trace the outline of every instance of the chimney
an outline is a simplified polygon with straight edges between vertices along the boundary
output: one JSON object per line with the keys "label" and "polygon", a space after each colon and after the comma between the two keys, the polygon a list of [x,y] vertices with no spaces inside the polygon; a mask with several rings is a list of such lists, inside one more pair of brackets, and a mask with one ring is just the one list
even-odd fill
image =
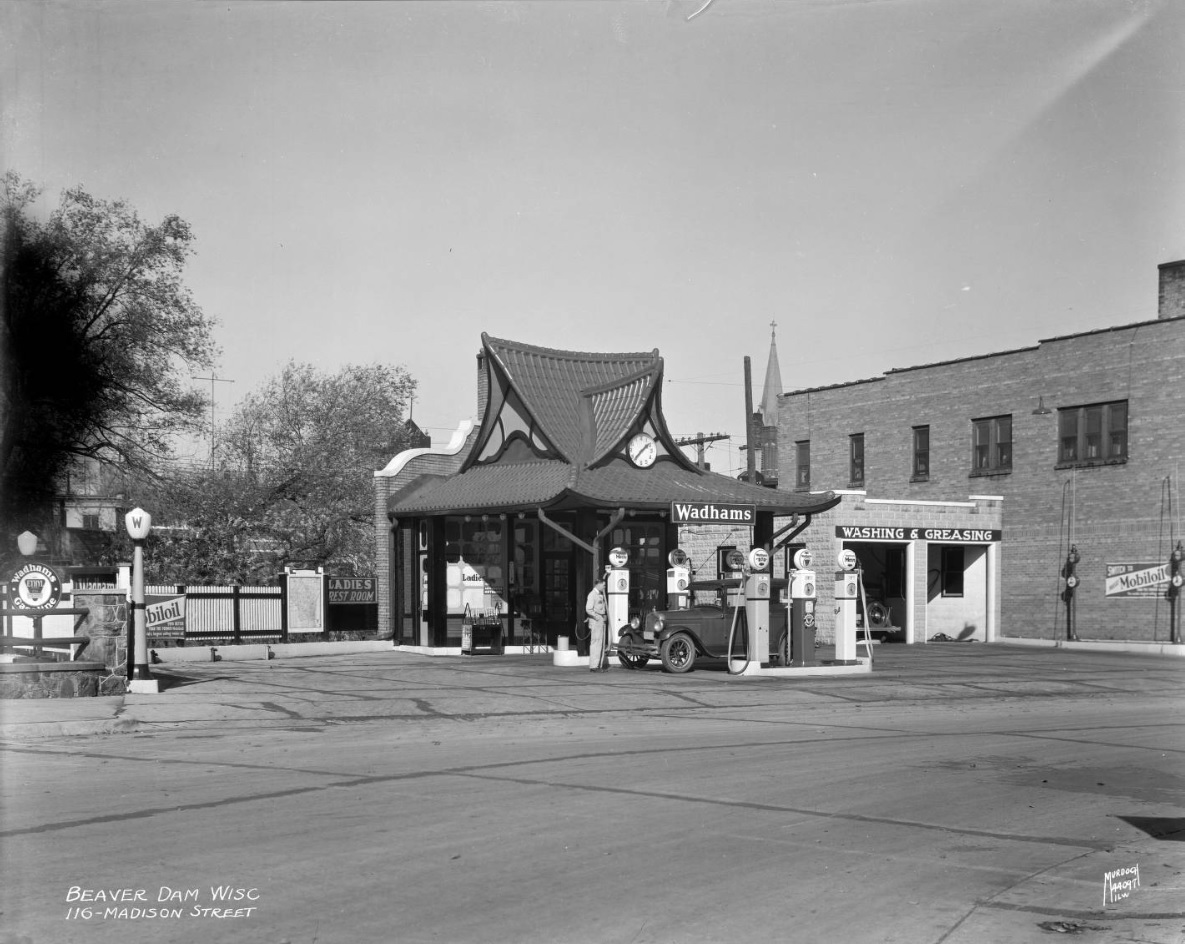
{"label": "chimney", "polygon": [[484,353],[484,349],[477,354],[477,421],[479,425],[483,422],[488,399],[488,384]]}
{"label": "chimney", "polygon": [[1162,320],[1181,317],[1185,317],[1185,260],[1165,263],[1159,266],[1159,295],[1158,318]]}

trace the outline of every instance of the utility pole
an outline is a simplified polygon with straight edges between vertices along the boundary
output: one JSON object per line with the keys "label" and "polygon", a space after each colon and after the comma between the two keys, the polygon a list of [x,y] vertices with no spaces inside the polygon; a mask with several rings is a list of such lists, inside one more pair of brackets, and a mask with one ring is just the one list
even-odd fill
{"label": "utility pole", "polygon": [[701,469],[705,469],[705,453],[704,446],[708,443],[729,439],[731,437],[726,434],[715,433],[706,435],[702,433],[697,433],[695,437],[687,437],[675,440],[678,446],[693,445],[697,446],[697,466]]}
{"label": "utility pole", "polygon": [[211,376],[207,377],[192,376],[192,379],[199,380],[208,380],[211,386],[210,407],[210,466],[213,470],[215,463],[214,457],[215,451],[215,434],[214,417],[215,413],[214,390],[214,384],[218,382],[227,383],[232,383],[236,381],[230,379],[218,378],[215,371]]}

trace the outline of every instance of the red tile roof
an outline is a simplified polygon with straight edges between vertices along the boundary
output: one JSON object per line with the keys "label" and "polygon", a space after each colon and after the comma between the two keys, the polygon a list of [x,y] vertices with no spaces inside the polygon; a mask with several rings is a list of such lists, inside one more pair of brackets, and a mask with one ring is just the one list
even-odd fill
{"label": "red tile roof", "polygon": [[[446,476],[423,475],[390,497],[387,508],[391,516],[550,510],[584,507],[626,507],[634,509],[667,510],[672,502],[711,502],[750,504],[778,514],[815,513],[835,505],[840,499],[830,494],[813,495],[768,489],[697,468],[671,439],[661,415],[660,400],[663,363],[657,352],[613,354],[558,351],[482,335],[491,369],[502,373],[547,438],[564,457],[473,463],[474,452],[462,465],[462,472]],[[627,435],[644,427],[655,430],[663,441],[662,456],[651,468],[640,469],[616,453]],[[482,431],[491,430],[494,414],[483,418]],[[503,398],[491,398],[488,409],[498,410]],[[485,441],[478,435],[471,450]]]}
{"label": "red tile roof", "polygon": [[[491,337],[483,333],[483,344],[488,357],[500,367],[549,440],[572,462],[588,461],[605,433],[599,429],[591,442],[588,438],[588,392],[617,385],[626,378],[642,374],[661,377],[662,361],[656,349],[647,353],[604,353],[560,351]],[[625,429],[615,430],[623,437]]]}

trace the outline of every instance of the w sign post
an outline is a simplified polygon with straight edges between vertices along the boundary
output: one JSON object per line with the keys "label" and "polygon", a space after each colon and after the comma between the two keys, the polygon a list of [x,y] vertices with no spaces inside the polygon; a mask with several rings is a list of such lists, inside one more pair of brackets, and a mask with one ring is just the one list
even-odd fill
{"label": "w sign post", "polygon": [[148,663],[148,654],[143,566],[143,543],[151,531],[152,519],[149,513],[138,507],[125,515],[125,526],[133,542],[132,586],[132,605],[134,638],[133,653],[128,654],[132,664],[129,676],[129,691],[134,694],[154,694],[159,692],[158,682],[151,675]]}

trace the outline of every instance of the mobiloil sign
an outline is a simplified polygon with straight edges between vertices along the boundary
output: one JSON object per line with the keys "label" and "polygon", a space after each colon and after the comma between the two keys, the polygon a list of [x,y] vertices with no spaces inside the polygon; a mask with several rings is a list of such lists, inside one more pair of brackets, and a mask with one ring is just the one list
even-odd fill
{"label": "mobiloil sign", "polygon": [[753,525],[756,520],[756,504],[741,504],[706,502],[671,502],[671,520],[674,524],[697,523],[721,523],[741,525]]}

